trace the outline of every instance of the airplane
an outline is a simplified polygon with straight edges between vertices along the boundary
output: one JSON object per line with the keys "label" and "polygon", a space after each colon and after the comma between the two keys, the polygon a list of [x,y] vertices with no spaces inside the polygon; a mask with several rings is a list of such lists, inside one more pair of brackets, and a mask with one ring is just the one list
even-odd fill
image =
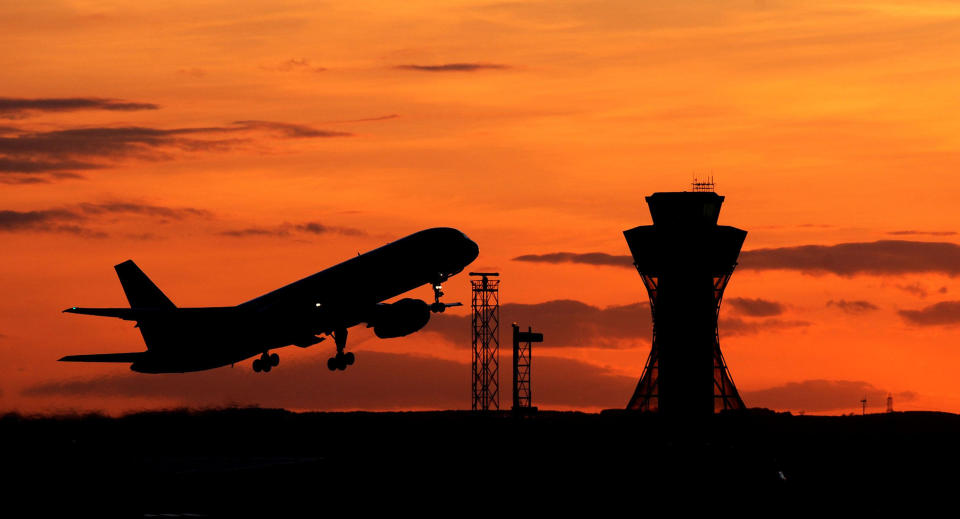
{"label": "airplane", "polygon": [[[354,352],[345,352],[348,328],[365,322],[379,338],[402,337],[418,331],[428,323],[431,315],[461,303],[441,303],[442,283],[474,261],[479,253],[478,245],[461,232],[452,228],[430,228],[407,236],[236,306],[222,307],[177,308],[131,259],[114,266],[130,308],[67,308],[66,313],[113,317],[136,322],[147,348],[144,352],[70,355],[58,360],[68,362],[131,363],[130,370],[143,373],[179,373],[205,370],[234,364],[258,355],[252,365],[254,372],[268,372],[279,364],[279,356],[271,350],[291,345],[306,348],[333,336],[337,353],[327,361],[330,371],[344,370],[355,362]],[[405,298],[389,304],[385,301],[428,283],[432,285],[435,300],[431,305],[421,299]]]}

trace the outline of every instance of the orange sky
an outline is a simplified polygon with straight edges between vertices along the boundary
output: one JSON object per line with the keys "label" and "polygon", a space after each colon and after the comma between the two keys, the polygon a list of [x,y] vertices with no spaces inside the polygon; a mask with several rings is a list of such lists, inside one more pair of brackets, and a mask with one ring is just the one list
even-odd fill
{"label": "orange sky", "polygon": [[[495,3],[469,1],[316,3],[317,2],[165,2],[160,5],[89,1],[5,2],[0,23],[2,81],[0,110],[0,408],[31,412],[236,403],[316,408],[469,407],[469,368],[463,372],[461,393],[437,398],[454,380],[423,390],[438,360],[469,363],[467,346],[434,331],[381,342],[359,331],[354,346],[372,358],[362,396],[349,400],[307,399],[286,405],[275,386],[285,369],[302,373],[300,392],[361,391],[349,372],[331,374],[322,366],[333,347],[285,348],[277,371],[255,377],[246,365],[203,376],[162,376],[154,393],[135,390],[149,375],[130,374],[124,366],[55,363],[64,354],[140,350],[140,335],[125,321],[60,314],[67,305],[120,306],[126,303],[111,266],[132,257],[179,306],[233,305],[423,227],[457,226],[481,245],[475,268],[497,268],[503,275],[502,302],[534,304],[567,298],[600,308],[647,301],[638,275],[627,268],[513,261],[519,255],[558,252],[628,254],[620,231],[650,221],[643,197],[657,191],[684,190],[693,174],[714,174],[726,202],[719,221],[750,231],[743,250],[895,240],[958,243],[956,205],[960,136],[955,84],[960,80],[960,7],[948,2],[879,3],[733,2],[560,1]],[[901,246],[915,268],[842,275],[799,268],[736,271],[721,316],[753,324],[721,331],[721,343],[735,382],[750,405],[830,413],[852,412],[867,392],[876,407],[890,391],[898,409],[960,410],[958,309],[945,304],[939,324],[919,324],[900,313],[958,299],[957,268],[927,268],[910,243]],[[541,355],[541,407],[593,409],[625,405],[649,350],[649,333],[597,338],[598,348],[550,336],[536,355]],[[735,297],[780,303],[776,314],[749,317],[728,304]],[[163,384],[186,381],[217,396],[163,395]],[[467,279],[463,275],[448,282],[448,301],[469,301]],[[560,375],[567,368],[598,388],[586,398]],[[132,380],[130,387],[81,391],[63,381],[96,383]],[[411,395],[400,403],[381,398],[402,385]],[[309,232],[310,221],[327,225],[325,232]]]}

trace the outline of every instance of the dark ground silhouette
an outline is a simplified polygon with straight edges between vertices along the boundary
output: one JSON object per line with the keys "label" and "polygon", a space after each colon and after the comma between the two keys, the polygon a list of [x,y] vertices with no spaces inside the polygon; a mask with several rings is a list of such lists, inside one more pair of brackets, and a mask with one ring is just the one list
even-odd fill
{"label": "dark ground silhouette", "polygon": [[450,513],[458,516],[507,509],[531,512],[562,512],[575,507],[601,513],[628,502],[665,505],[667,495],[704,496],[736,496],[790,503],[826,492],[857,496],[860,488],[883,493],[885,488],[931,487],[956,481],[960,416],[946,413],[916,412],[840,417],[796,416],[756,409],[713,416],[696,422],[668,421],[657,415],[613,411],[600,414],[544,412],[520,419],[504,414],[479,415],[464,411],[385,413],[295,413],[283,410],[249,408],[196,411],[145,412],[113,418],[96,415],[31,417],[9,414],[0,418],[0,438],[4,444],[3,475],[14,482],[4,487],[11,497],[39,491],[50,498],[24,501],[30,505],[104,514],[191,513],[233,516],[250,513],[268,517],[339,511],[377,510]]}

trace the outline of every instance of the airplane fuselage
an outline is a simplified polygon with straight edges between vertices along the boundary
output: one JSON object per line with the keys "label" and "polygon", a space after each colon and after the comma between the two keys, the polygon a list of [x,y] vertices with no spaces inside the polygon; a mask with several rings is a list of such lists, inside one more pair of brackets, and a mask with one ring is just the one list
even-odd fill
{"label": "airplane fuselage", "polygon": [[[198,371],[229,365],[278,348],[293,345],[305,347],[324,340],[317,335],[334,333],[362,323],[372,326],[377,307],[385,301],[426,284],[436,284],[459,272],[478,256],[478,246],[458,230],[450,228],[432,228],[412,234],[234,307],[181,308],[150,308],[108,309],[68,309],[67,312],[114,316],[136,321],[149,350],[133,357],[131,369],[138,372],[156,373]],[[85,360],[76,356],[64,360]]]}

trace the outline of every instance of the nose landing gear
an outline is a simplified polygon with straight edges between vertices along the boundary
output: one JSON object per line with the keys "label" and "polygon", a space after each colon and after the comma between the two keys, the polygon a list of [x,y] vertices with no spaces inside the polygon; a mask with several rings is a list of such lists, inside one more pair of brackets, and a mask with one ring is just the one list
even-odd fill
{"label": "nose landing gear", "polygon": [[277,353],[270,354],[266,350],[260,358],[253,360],[253,368],[254,372],[269,372],[274,367],[278,366],[279,362],[279,357]]}
{"label": "nose landing gear", "polygon": [[440,313],[444,312],[446,308],[456,306],[461,306],[461,303],[444,303],[440,301],[440,297],[444,295],[442,288],[442,284],[449,276],[445,274],[438,274],[436,279],[432,285],[435,301],[429,306],[432,313]]}

